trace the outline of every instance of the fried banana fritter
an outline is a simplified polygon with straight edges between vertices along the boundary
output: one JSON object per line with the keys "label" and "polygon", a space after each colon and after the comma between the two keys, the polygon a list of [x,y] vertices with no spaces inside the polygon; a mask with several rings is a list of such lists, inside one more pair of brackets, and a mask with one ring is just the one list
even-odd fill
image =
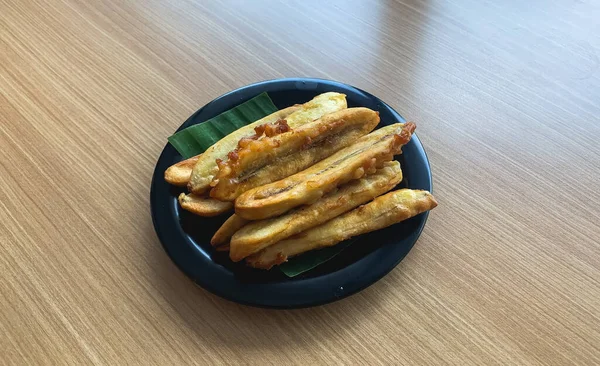
{"label": "fried banana fritter", "polygon": [[255,134],[255,128],[261,126],[275,123],[279,120],[287,118],[290,114],[301,109],[297,105],[277,111],[255,122],[240,128],[221,139],[206,150],[197,161],[193,168],[191,176],[188,185],[188,190],[193,193],[202,194],[210,189],[210,183],[217,172],[218,172],[217,159],[225,159],[228,152],[234,149],[241,138]]}
{"label": "fried banana fritter", "polygon": [[217,159],[225,160],[228,153],[236,148],[240,139],[253,135],[254,129],[260,126],[268,124],[273,124],[279,120],[286,119],[286,125],[293,129],[319,118],[323,115],[347,108],[346,95],[333,92],[327,92],[319,95],[302,105],[285,108],[249,125],[243,127],[233,132],[216,143],[204,152],[194,167],[188,187],[192,193],[200,194],[209,190],[211,182],[218,171]]}
{"label": "fried banana fritter", "polygon": [[289,212],[281,216],[270,219],[250,222],[234,234],[230,244],[230,258],[234,261],[238,261],[286,238],[326,222],[373,199],[395,187],[402,179],[402,172],[398,161],[385,162],[384,167],[373,174],[344,185],[338,190],[327,195],[313,204]]}
{"label": "fried banana fritter", "polygon": [[308,251],[335,245],[340,242],[355,236],[383,228],[407,219],[436,207],[437,203],[433,196],[427,191],[402,189],[379,197],[369,203],[333,219],[322,225],[318,226],[266,248],[260,252],[247,258],[247,262],[251,267],[269,269],[273,266],[283,263],[289,258]]}
{"label": "fried banana fritter", "polygon": [[356,143],[341,150],[331,156],[308,168],[285,179],[249,190],[238,197],[235,202],[235,208],[236,214],[249,220],[258,220],[280,215],[297,206],[314,203],[324,195],[339,186],[351,180],[358,179],[382,166],[384,162],[392,160],[393,156],[401,152],[401,147],[409,141],[415,128],[413,123],[409,122],[405,124],[396,124],[381,128],[359,139]]}
{"label": "fried banana fritter", "polygon": [[165,171],[164,176],[165,181],[173,185],[185,187],[188,183],[190,179],[192,172],[193,168],[201,155],[197,155],[195,156],[179,162],[171,166]]}
{"label": "fried banana fritter", "polygon": [[249,222],[249,221],[238,216],[234,214],[227,219],[214,235],[211,240],[211,245],[216,247],[221,246],[228,243],[234,234]]}
{"label": "fried banana fritter", "polygon": [[220,200],[233,200],[245,191],[286,177],[305,169],[345,147],[372,131],[380,121],[377,112],[366,108],[350,108],[328,114],[312,122],[303,125],[294,130],[271,137],[264,137],[258,140],[244,139],[239,141],[238,148],[228,154],[228,160],[219,164],[219,171],[212,183],[213,188],[210,195]]}
{"label": "fried banana fritter", "polygon": [[213,199],[212,198],[194,194],[189,194],[181,193],[178,198],[178,200],[182,208],[200,216],[207,217],[216,216],[228,212],[233,208],[233,204],[230,202],[224,202]]}

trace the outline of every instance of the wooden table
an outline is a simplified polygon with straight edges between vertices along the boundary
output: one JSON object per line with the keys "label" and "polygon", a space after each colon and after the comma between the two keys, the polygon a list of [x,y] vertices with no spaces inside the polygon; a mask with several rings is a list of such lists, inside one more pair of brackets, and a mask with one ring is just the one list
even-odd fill
{"label": "wooden table", "polygon": [[[308,2],[173,0],[111,1],[41,0],[0,0],[0,363],[13,364],[331,364],[569,364],[590,365],[600,363],[600,6],[597,1],[366,1],[312,1]],[[244,307],[224,300],[194,286],[166,256],[154,232],[149,211],[149,187],[154,165],[170,134],[195,110],[226,91],[260,80],[295,76],[311,76],[339,80],[373,92],[415,122],[432,164],[435,194],[439,202],[416,246],[399,266],[383,279],[355,296],[326,306],[294,311],[276,311]]]}

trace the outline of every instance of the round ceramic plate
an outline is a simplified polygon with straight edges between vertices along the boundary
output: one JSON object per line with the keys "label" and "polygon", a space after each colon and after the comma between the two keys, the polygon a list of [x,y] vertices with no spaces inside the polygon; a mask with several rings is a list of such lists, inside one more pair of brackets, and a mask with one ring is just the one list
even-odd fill
{"label": "round ceramic plate", "polygon": [[[230,262],[227,253],[213,251],[210,242],[212,235],[228,217],[203,218],[184,211],[178,206],[177,197],[182,189],[170,185],[163,180],[164,170],[183,159],[172,146],[167,144],[159,158],[154,172],[151,189],[151,209],[155,230],[166,252],[178,267],[197,284],[209,291],[226,299],[248,305],[277,308],[295,308],[313,306],[338,300],[360,291],[380,279],[397,265],[408,253],[418,238],[429,214],[425,213],[378,231],[363,235],[332,259],[307,272],[292,278],[287,277],[277,267],[268,271],[249,268],[244,264]],[[332,91],[347,94],[348,107],[364,106],[379,112],[382,121],[378,127],[405,121],[399,114],[377,97],[354,87],[342,83],[319,79],[296,78],[266,81],[239,88],[212,101],[193,114],[178,130],[205,121],[263,92],[267,92],[277,107],[281,109],[297,103],[303,103],[322,93]],[[402,166],[404,179],[398,187],[432,190],[430,166],[424,150],[417,136],[413,135],[412,139],[403,149],[403,154],[397,157]]]}

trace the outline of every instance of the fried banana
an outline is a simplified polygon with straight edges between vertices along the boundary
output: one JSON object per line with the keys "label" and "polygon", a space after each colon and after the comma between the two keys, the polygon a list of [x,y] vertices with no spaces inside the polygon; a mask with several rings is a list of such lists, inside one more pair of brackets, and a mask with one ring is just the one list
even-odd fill
{"label": "fried banana", "polygon": [[429,192],[417,190],[402,189],[379,197],[371,202],[345,214],[337,217],[320,226],[318,226],[266,248],[260,252],[247,258],[247,263],[251,266],[256,268],[269,269],[273,266],[285,262],[289,258],[308,251],[335,245],[342,241],[358,235],[381,229],[437,207],[437,202]]}
{"label": "fried banana", "polygon": [[185,187],[188,183],[194,167],[200,156],[199,154],[195,156],[179,162],[171,166],[165,171],[164,176],[165,181],[173,185]]}
{"label": "fried banana", "polygon": [[415,128],[413,123],[409,122],[405,124],[399,123],[382,128],[362,137],[355,143],[341,150],[329,157],[302,171],[284,179],[249,190],[238,197],[235,202],[235,210],[236,214],[249,220],[258,220],[280,215],[297,206],[314,203],[324,195],[339,186],[351,180],[358,179],[366,174],[374,172],[376,168],[382,167],[384,162],[392,160],[393,156],[401,152],[401,147],[409,141]]}
{"label": "fried banana", "polygon": [[233,204],[230,202],[223,202],[207,197],[201,196],[201,195],[180,193],[178,200],[182,208],[200,216],[207,217],[216,216],[228,212],[233,208]]}
{"label": "fried banana", "polygon": [[234,261],[238,261],[293,235],[324,223],[371,200],[395,187],[402,179],[402,172],[398,161],[385,162],[383,167],[373,174],[344,185],[338,190],[327,195],[310,206],[306,206],[272,219],[250,222],[234,234],[230,243],[230,258]]}
{"label": "fried banana", "polygon": [[240,140],[238,148],[228,154],[228,160],[219,164],[219,171],[212,183],[213,188],[210,192],[210,196],[224,201],[233,200],[247,190],[287,177],[311,166],[341,149],[353,143],[359,138],[371,132],[379,122],[378,113],[367,108],[351,108],[328,114],[312,122],[303,125],[294,130],[271,137],[264,137],[259,140],[245,139]]}
{"label": "fried banana", "polygon": [[193,168],[191,176],[188,185],[188,190],[193,193],[202,194],[210,189],[210,183],[215,175],[218,171],[217,160],[226,158],[228,152],[234,149],[241,138],[255,134],[255,129],[264,126],[275,123],[280,120],[284,119],[294,112],[301,108],[298,106],[293,106],[273,113],[255,122],[240,128],[221,139],[206,150],[197,161]]}
{"label": "fried banana", "polygon": [[308,122],[315,120],[328,113],[334,112],[343,109],[347,108],[346,96],[339,93],[329,92],[318,95],[310,101],[299,106],[294,106],[283,109],[253,123],[243,127],[231,133],[213,145],[204,152],[194,167],[188,187],[190,192],[198,194],[204,193],[210,189],[210,183],[218,171],[217,159],[223,160],[227,158],[227,154],[236,148],[240,139],[253,135],[254,129],[263,125],[272,124],[280,120],[286,119],[286,125],[293,129]]}
{"label": "fried banana", "polygon": [[234,234],[249,222],[249,221],[242,218],[234,214],[227,219],[219,229],[215,233],[211,240],[211,245],[215,247],[224,245],[228,243]]}

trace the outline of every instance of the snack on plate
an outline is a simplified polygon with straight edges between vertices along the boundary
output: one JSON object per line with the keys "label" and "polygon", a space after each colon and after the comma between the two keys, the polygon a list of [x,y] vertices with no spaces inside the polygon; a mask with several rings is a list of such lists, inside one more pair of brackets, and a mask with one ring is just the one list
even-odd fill
{"label": "snack on plate", "polygon": [[247,190],[285,178],[309,167],[347,146],[353,143],[359,138],[371,132],[379,122],[379,117],[377,113],[367,108],[350,108],[328,114],[312,122],[307,123],[293,130],[271,137],[266,136],[257,140],[247,138],[239,141],[238,148],[228,154],[228,160],[219,163],[219,171],[211,184],[214,188],[210,192],[211,197],[221,200],[227,200],[232,201]]}
{"label": "snack on plate", "polygon": [[[276,108],[268,96],[261,94],[263,107],[244,107],[245,102],[227,112],[239,122],[232,124],[215,120],[208,121],[205,129],[196,128],[169,140],[183,155],[200,154],[172,165],[164,173],[164,180],[176,186],[187,187],[190,193],[181,193],[177,198],[182,208],[200,216],[209,217],[235,211],[212,236],[211,244],[215,251],[228,252],[232,262],[244,261],[251,267],[269,269],[305,252],[332,246],[349,238],[387,227],[434,208],[438,204],[429,192],[421,190],[402,189],[391,192],[404,178],[399,161],[392,160],[410,140],[416,127],[412,122],[394,124],[374,130],[380,121],[379,113],[364,107],[347,108],[346,95],[328,91],[305,103],[282,109],[251,123],[253,119],[271,112]],[[308,256],[307,260],[289,264],[287,269],[281,268],[286,275],[293,276],[311,268],[327,259],[315,259]],[[324,258],[328,253],[315,253],[315,258]],[[230,131],[244,123],[248,124],[226,135]],[[204,147],[223,137],[203,152]],[[289,275],[290,266],[295,269]]]}
{"label": "snack on plate", "polygon": [[378,196],[387,192],[395,187],[402,179],[402,172],[398,161],[385,162],[383,167],[373,174],[341,186],[339,190],[332,192],[313,204],[290,211],[283,215],[269,219],[257,221],[251,221],[236,232],[230,242],[230,258],[234,261],[238,261],[267,247],[286,238],[326,222],[373,199]]}
{"label": "snack on plate", "polygon": [[194,166],[198,160],[201,154],[179,162],[173,165],[166,170],[164,174],[164,179],[170,184],[178,186],[185,187],[188,183]]}
{"label": "snack on plate", "polygon": [[215,233],[211,240],[211,245],[215,247],[222,246],[229,243],[230,240],[234,234],[249,222],[249,221],[238,216],[234,214],[230,217],[229,217]]}
{"label": "snack on plate", "polygon": [[313,228],[268,247],[258,253],[247,258],[247,262],[251,267],[269,269],[273,266],[285,262],[289,258],[308,251],[328,247],[355,236],[384,228],[412,217],[436,207],[437,203],[433,196],[427,191],[402,189],[381,196],[369,203],[333,219],[322,225]]}
{"label": "snack on plate", "polygon": [[235,202],[235,210],[236,214],[249,220],[258,220],[280,215],[297,206],[314,203],[325,194],[348,181],[360,178],[366,174],[374,172],[377,168],[382,167],[384,162],[392,160],[393,156],[401,152],[401,147],[409,141],[415,128],[413,123],[409,122],[405,124],[400,123],[381,128],[361,138],[355,143],[339,151],[331,156],[308,168],[287,178],[249,190],[238,197]]}
{"label": "snack on plate", "polygon": [[345,95],[338,93],[329,92],[318,95],[310,101],[299,106],[294,106],[283,109],[239,129],[226,136],[206,150],[198,160],[193,169],[188,188],[190,192],[198,194],[207,192],[214,177],[218,172],[217,159],[223,160],[227,158],[227,154],[236,148],[240,139],[253,135],[256,127],[263,125],[273,124],[280,120],[285,119],[288,127],[293,129],[329,113],[344,109],[347,107]]}
{"label": "snack on plate", "polygon": [[188,211],[204,217],[208,217],[217,216],[232,210],[233,206],[232,202],[224,202],[213,199],[212,198],[194,194],[189,194],[181,193],[178,198],[178,200],[182,208]]}

